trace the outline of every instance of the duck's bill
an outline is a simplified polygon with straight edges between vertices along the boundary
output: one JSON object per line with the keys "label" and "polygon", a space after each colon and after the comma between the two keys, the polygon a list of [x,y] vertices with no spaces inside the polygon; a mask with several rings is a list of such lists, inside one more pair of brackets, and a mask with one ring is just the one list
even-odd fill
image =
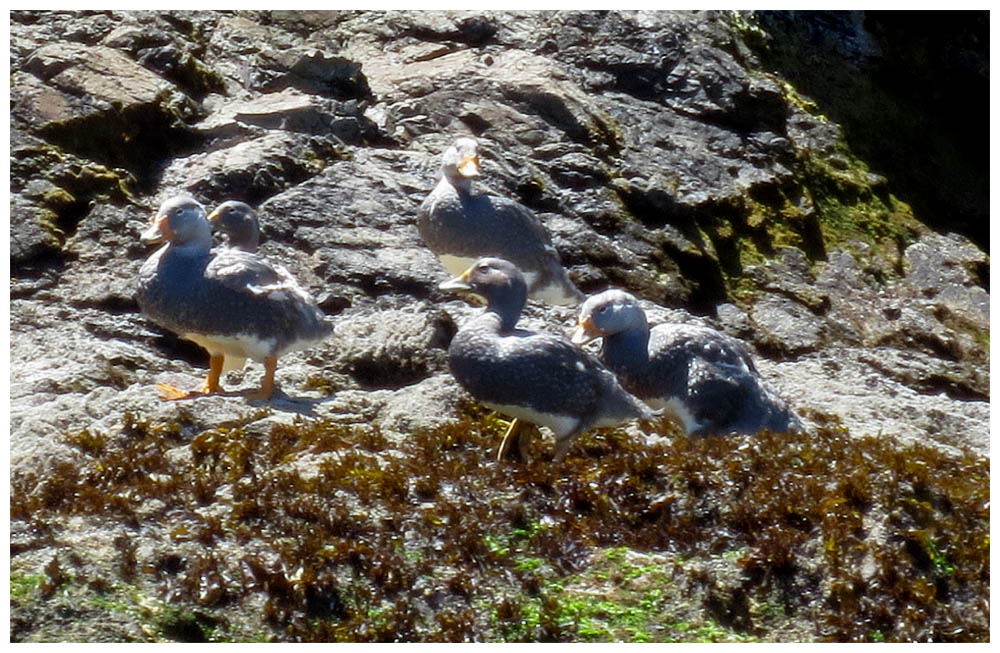
{"label": "duck's bill", "polygon": [[589,318],[582,321],[576,326],[571,335],[571,342],[578,345],[585,344],[601,336],[601,335],[595,328],[591,320]]}
{"label": "duck's bill", "polygon": [[477,263],[473,263],[457,276],[438,285],[441,290],[458,291],[470,291],[472,287],[469,281]]}
{"label": "duck's bill", "polygon": [[439,285],[440,290],[456,292],[461,295],[464,300],[474,305],[482,305],[486,303],[486,299],[474,290],[468,280],[471,273],[471,268],[461,275],[444,282]]}
{"label": "duck's bill", "polygon": [[439,289],[447,291],[471,291],[471,285],[460,277],[457,277],[439,284]]}
{"label": "duck's bill", "polygon": [[166,215],[159,215],[155,217],[152,223],[140,236],[141,242],[147,245],[158,244],[170,239],[171,235]]}
{"label": "duck's bill", "polygon": [[457,167],[458,172],[464,177],[469,178],[480,176],[480,168],[477,154],[472,156],[464,156]]}

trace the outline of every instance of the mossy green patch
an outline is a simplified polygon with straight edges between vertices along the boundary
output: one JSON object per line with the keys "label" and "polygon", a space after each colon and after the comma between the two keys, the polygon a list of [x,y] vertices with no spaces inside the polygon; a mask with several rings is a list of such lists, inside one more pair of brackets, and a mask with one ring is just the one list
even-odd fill
{"label": "mossy green patch", "polygon": [[[80,221],[95,201],[124,203],[137,201],[134,192],[135,179],[124,170],[110,168],[77,157],[53,145],[38,143],[11,151],[12,190],[19,191],[39,206],[38,221],[42,230],[51,237],[53,249],[61,248],[75,231]],[[30,189],[24,186],[29,180],[36,182]]]}
{"label": "mossy green patch", "polygon": [[[101,636],[118,631],[120,640],[139,641],[226,641],[231,638],[228,625],[191,609],[174,606],[144,594],[138,587],[118,582],[111,582],[102,577],[88,579],[81,575],[60,571],[57,557],[52,559],[44,574],[32,575],[11,573],[11,608],[18,621],[24,621],[24,615],[39,612],[50,606],[64,619],[73,617],[95,623],[98,628],[106,631]],[[49,627],[41,637],[41,641],[52,641],[62,639]],[[22,641],[27,633],[12,631],[12,641]],[[252,639],[253,633],[243,633],[241,639]],[[60,575],[57,583],[53,584],[53,573]]]}
{"label": "mossy green patch", "polygon": [[713,619],[700,616],[671,587],[671,579],[660,564],[633,564],[625,560],[631,551],[625,547],[616,547],[592,556],[592,563],[583,572],[543,583],[537,595],[510,598],[496,614],[506,613],[505,626],[500,629],[506,641],[534,641],[555,633],[562,633],[557,639],[594,642],[658,642],[753,641],[754,637],[719,626]]}
{"label": "mossy green patch", "polygon": [[887,242],[901,246],[913,241],[918,234],[926,230],[915,218],[910,207],[887,192],[882,178],[872,175],[861,161],[846,153],[823,157],[812,155],[802,158],[802,169],[807,189],[816,208],[826,247],[843,246],[856,239],[878,247]]}
{"label": "mossy green patch", "polygon": [[45,577],[43,574],[14,574],[13,572],[10,576],[10,597],[12,601],[21,601],[33,595],[38,592]]}

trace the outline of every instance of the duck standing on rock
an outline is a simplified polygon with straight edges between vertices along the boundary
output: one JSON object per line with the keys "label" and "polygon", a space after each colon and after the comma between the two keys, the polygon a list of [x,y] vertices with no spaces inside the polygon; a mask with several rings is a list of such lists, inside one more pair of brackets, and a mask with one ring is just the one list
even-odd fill
{"label": "duck standing on rock", "polygon": [[743,343],[711,328],[685,324],[661,324],[649,330],[644,310],[633,295],[612,288],[591,297],[582,305],[578,324],[572,336],[573,343],[583,344],[597,338],[604,338],[600,357],[616,375],[626,389],[655,408],[669,410],[682,422],[688,434],[755,433],[765,428],[775,432],[802,431],[803,426],[799,418],[776,394],[766,387]]}
{"label": "duck standing on rock", "polygon": [[477,400],[497,411],[516,418],[503,438],[497,458],[502,459],[519,419],[547,427],[556,434],[554,461],[561,461],[575,436],[593,428],[616,426],[633,419],[650,419],[656,414],[622,388],[612,372],[594,357],[578,348],[562,336],[534,332],[515,328],[528,294],[524,277],[512,263],[498,258],[482,258],[457,277],[440,285],[443,290],[471,291],[487,301],[485,311],[462,326],[454,337],[448,350],[449,366],[456,380]]}
{"label": "duck standing on rock", "polygon": [[458,275],[476,260],[487,255],[510,260],[521,272],[527,284],[529,297],[554,304],[565,305],[578,303],[585,298],[569,278],[547,231],[528,208],[510,199],[472,191],[472,180],[480,175],[477,140],[465,137],[458,139],[443,155],[441,180],[424,201],[419,210],[417,226],[424,243],[436,254],[449,274]]}
{"label": "duck standing on rock", "polygon": [[208,216],[208,220],[223,237],[228,247],[252,253],[256,252],[259,246],[260,234],[257,212],[245,202],[231,200],[222,203]]}
{"label": "duck standing on rock", "polygon": [[211,228],[202,205],[190,197],[178,196],[166,200],[141,238],[145,244],[167,242],[147,259],[140,270],[137,297],[142,312],[155,323],[205,348],[210,354],[210,373],[199,392],[186,393],[165,384],[158,385],[164,400],[190,398],[224,391],[219,382],[223,369],[240,367],[246,358],[264,362],[265,372],[260,389],[246,395],[253,400],[270,398],[275,388],[274,377],[278,358],[287,353],[316,345],[333,332],[333,327],[313,300],[283,268],[256,254],[229,248],[212,249]]}

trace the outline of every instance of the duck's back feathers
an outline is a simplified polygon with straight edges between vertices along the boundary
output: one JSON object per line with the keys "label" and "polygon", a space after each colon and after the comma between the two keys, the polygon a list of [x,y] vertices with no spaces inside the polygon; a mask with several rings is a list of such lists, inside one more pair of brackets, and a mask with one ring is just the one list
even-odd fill
{"label": "duck's back feathers", "polygon": [[[530,210],[516,202],[501,197],[475,193],[463,194],[454,189],[447,180],[443,180],[421,205],[418,215],[418,225],[421,236],[432,251],[467,257],[474,260],[484,256],[496,256],[510,260],[523,272],[522,265],[500,254],[517,252],[522,261],[554,256],[556,252],[549,235]],[[456,275],[462,272],[463,268],[449,273]],[[490,249],[499,251],[489,254],[482,254]]]}
{"label": "duck's back feathers", "polygon": [[650,330],[649,363],[643,371],[626,371],[619,376],[627,388],[655,406],[666,405],[673,399],[672,407],[681,406],[677,411],[690,432],[697,434],[754,432],[766,428],[776,431],[801,430],[801,422],[779,397],[764,384],[744,343],[709,327],[685,324],[662,324]]}

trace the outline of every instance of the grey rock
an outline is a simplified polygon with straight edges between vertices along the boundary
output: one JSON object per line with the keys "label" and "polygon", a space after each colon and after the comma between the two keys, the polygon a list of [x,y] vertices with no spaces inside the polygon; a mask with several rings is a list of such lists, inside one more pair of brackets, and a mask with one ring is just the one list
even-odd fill
{"label": "grey rock", "polygon": [[[433,301],[444,274],[412,228],[415,210],[437,178],[437,154],[455,134],[474,130],[482,139],[493,189],[529,205],[547,225],[574,279],[589,292],[618,284],[660,304],[689,304],[719,316],[714,324],[749,340],[764,354],[792,358],[833,345],[886,346],[943,360],[937,376],[904,356],[882,356],[884,374],[926,391],[944,388],[956,396],[984,396],[986,374],[972,371],[979,351],[967,323],[983,328],[985,256],[955,239],[927,237],[905,251],[903,284],[888,286],[877,275],[893,268],[837,250],[816,266],[794,246],[745,273],[760,293],[753,306],[716,305],[724,295],[719,240],[692,226],[732,203],[749,188],[786,187],[791,181],[790,157],[797,147],[827,147],[840,132],[785,104],[779,87],[712,43],[733,41],[727,23],[715,14],[670,14],[399,13],[365,17],[333,13],[273,15],[264,23],[254,14],[194,14],[182,20],[200,42],[171,27],[160,13],[142,12],[79,27],[102,44],[46,42],[67,32],[48,18],[14,36],[27,71],[14,79],[15,116],[35,126],[46,96],[69,103],[58,116],[83,115],[112,102],[147,103],[166,111],[174,86],[164,65],[192,56],[224,84],[202,98],[199,117],[184,128],[199,137],[204,147],[178,157],[167,150],[155,193],[127,210],[101,203],[83,211],[63,236],[43,226],[67,222],[59,212],[49,223],[41,188],[17,196],[25,220],[12,232],[17,260],[33,261],[47,251],[68,256],[60,269],[19,280],[17,286],[45,301],[116,312],[121,319],[94,324],[95,334],[139,342],[151,357],[142,364],[155,368],[169,357],[197,383],[200,353],[132,317],[131,280],[146,252],[132,240],[159,196],[184,188],[209,203],[235,196],[259,204],[266,238],[264,252],[290,268],[331,313],[342,315],[345,339],[316,356],[320,371],[281,366],[294,385],[360,390],[362,385],[400,388],[437,378],[440,361],[419,355],[420,348],[446,339],[450,322],[468,309],[438,315],[414,301]],[[530,309],[524,319],[566,327],[572,316]],[[107,70],[138,80],[124,95],[98,78]],[[87,107],[73,105],[68,90],[92,95]],[[120,265],[94,275],[111,252]],[[397,147],[371,147],[368,139],[395,139]],[[385,333],[388,318],[413,332]]]}
{"label": "grey rock", "polygon": [[441,309],[422,302],[405,310],[383,310],[370,313],[353,314],[349,311],[342,314],[336,338],[344,344],[335,351],[334,366],[349,373],[361,387],[367,389],[385,388],[395,389],[412,384],[447,369],[446,358],[447,346],[456,330],[450,316]]}
{"label": "grey rock", "polygon": [[762,267],[749,265],[744,271],[745,275],[754,282],[761,291],[784,296],[804,306],[817,315],[822,315],[829,307],[831,298],[824,292],[817,289],[816,278],[808,261],[802,251],[796,248],[786,247],[778,251],[775,258]]}
{"label": "grey rock", "polygon": [[[894,435],[904,442],[931,443],[953,453],[966,448],[987,456],[990,442],[988,422],[989,401],[957,401],[944,394],[924,394],[888,376],[879,370],[885,357],[897,355],[893,351],[846,348],[833,348],[791,361],[777,363],[765,360],[760,362],[761,372],[782,396],[788,399],[808,422],[820,417],[838,422],[856,436]],[[910,366],[920,365],[917,359],[910,357]],[[923,364],[931,361],[925,358]]]}
{"label": "grey rock", "polygon": [[783,357],[790,357],[816,351],[825,340],[825,328],[823,322],[800,304],[779,295],[766,295],[755,303],[750,313],[751,320],[760,333],[757,338],[758,345]]}
{"label": "grey rock", "polygon": [[251,83],[266,93],[289,88],[295,88],[306,93],[340,99],[366,99],[371,93],[360,63],[338,56],[331,56],[318,49],[293,48],[288,50],[267,50],[258,57],[258,65]]}
{"label": "grey rock", "polygon": [[905,282],[914,289],[916,295],[924,297],[988,328],[989,320],[989,293],[982,285],[987,281],[989,265],[988,257],[967,239],[956,234],[944,234],[930,233],[905,249],[904,257]]}
{"label": "grey rock", "polygon": [[235,197],[252,202],[278,193],[316,174],[326,156],[333,154],[333,144],[301,134],[276,130],[213,151],[198,153],[174,159],[162,173],[163,188],[185,190],[200,197],[210,198],[216,202]]}
{"label": "grey rock", "polygon": [[95,112],[111,111],[113,107],[124,109],[137,105],[156,103],[171,86],[163,79],[139,65],[117,50],[101,46],[86,47],[77,45],[56,43],[39,48],[25,60],[24,70],[72,98],[78,98],[79,102],[50,103],[51,95],[47,95],[34,109],[41,119],[37,125],[42,128],[49,124],[87,116]]}
{"label": "grey rock", "polygon": [[404,437],[423,429],[434,429],[451,422],[458,407],[459,399],[467,396],[450,374],[439,373],[404,389],[400,389],[389,396],[375,419],[384,432],[394,434],[398,437]]}
{"label": "grey rock", "polygon": [[[353,132],[344,128],[345,123],[337,122],[338,110],[342,103],[322,99],[290,88],[282,91],[250,99],[239,99],[218,103],[213,108],[213,113],[192,127],[212,139],[223,140],[258,133],[262,130],[276,130],[317,134],[333,133],[343,142],[356,142],[361,129],[356,125]],[[340,117],[346,120],[351,116],[343,113]]]}
{"label": "grey rock", "polygon": [[[333,13],[259,15],[248,13],[177,16],[142,12],[80,19],[73,29],[45,15],[13,36],[25,69],[14,80],[15,117],[37,126],[39,108],[59,99],[57,117],[85,115],[112,103],[149,104],[167,112],[177,87],[168,68],[189,60],[208,69],[222,84],[203,97],[188,128],[204,146],[179,157],[166,150],[155,192],[127,210],[99,203],[71,221],[38,202],[45,190],[26,191],[15,200],[25,220],[12,232],[17,260],[32,261],[49,251],[68,256],[59,268],[17,282],[40,299],[130,314],[133,268],[148,254],[130,240],[159,196],[183,188],[210,202],[235,197],[259,203],[267,239],[264,250],[298,274],[327,310],[364,323],[382,311],[407,311],[413,300],[431,301],[444,274],[416,237],[411,216],[436,179],[436,154],[458,132],[475,131],[484,143],[492,186],[532,207],[546,224],[575,280],[589,292],[618,284],[659,303],[688,303],[701,312],[718,312],[716,325],[747,338],[763,353],[789,358],[837,344],[887,346],[943,359],[948,392],[983,397],[985,374],[971,371],[979,350],[970,329],[983,329],[985,257],[956,240],[922,240],[905,251],[903,284],[891,288],[850,253],[831,251],[826,262],[815,265],[796,247],[779,250],[776,257],[745,272],[760,294],[752,307],[723,303],[722,242],[696,225],[739,199],[748,188],[787,188],[796,147],[828,148],[840,132],[785,103],[780,86],[739,59],[725,15],[707,13],[407,13],[361,16]],[[350,371],[363,360],[388,362],[394,355],[348,344],[322,368],[341,384],[359,383]],[[131,338],[198,365],[198,353],[146,326]],[[899,357],[888,356],[884,373],[932,390],[934,374],[913,372]],[[422,371],[395,384],[434,377],[434,363],[412,359],[420,343],[405,339],[403,358]],[[111,73],[137,82],[123,92],[104,83]],[[123,263],[96,277],[93,272],[111,253]],[[125,338],[136,322],[99,327]],[[68,91],[87,94],[87,106],[73,104]],[[414,321],[437,333],[421,308]],[[63,236],[43,226],[69,224]],[[377,137],[396,147],[371,147]],[[735,50],[714,49],[713,42],[734,45]]]}

